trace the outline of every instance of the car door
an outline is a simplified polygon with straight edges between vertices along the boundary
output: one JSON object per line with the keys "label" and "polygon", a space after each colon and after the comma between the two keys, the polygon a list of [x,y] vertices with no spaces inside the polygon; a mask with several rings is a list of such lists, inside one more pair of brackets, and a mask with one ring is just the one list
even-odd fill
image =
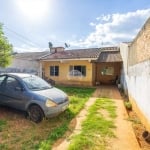
{"label": "car door", "polygon": [[5,98],[7,97],[4,96],[4,92],[5,90],[4,85],[6,77],[6,75],[1,75],[0,78],[0,104],[4,104],[5,102]]}
{"label": "car door", "polygon": [[24,101],[24,94],[22,90],[21,91],[22,87],[20,83],[16,78],[9,76],[5,79],[3,94],[4,99],[3,103],[8,106],[13,107],[19,109],[24,109],[25,106]]}

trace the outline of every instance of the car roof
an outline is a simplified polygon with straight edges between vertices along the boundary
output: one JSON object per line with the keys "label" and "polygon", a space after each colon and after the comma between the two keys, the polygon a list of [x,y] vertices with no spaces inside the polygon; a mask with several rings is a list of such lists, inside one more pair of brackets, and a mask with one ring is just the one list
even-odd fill
{"label": "car roof", "polygon": [[5,75],[15,76],[18,77],[23,78],[31,76],[35,76],[31,74],[19,73],[4,73],[6,74],[2,74]]}

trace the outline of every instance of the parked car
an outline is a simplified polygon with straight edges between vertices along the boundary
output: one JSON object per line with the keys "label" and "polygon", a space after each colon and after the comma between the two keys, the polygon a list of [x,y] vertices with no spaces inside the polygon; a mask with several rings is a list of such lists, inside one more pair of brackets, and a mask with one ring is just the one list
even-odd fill
{"label": "parked car", "polygon": [[69,104],[68,96],[62,91],[54,87],[49,84],[44,80],[37,76],[28,74],[14,73],[10,73],[8,74],[4,74],[0,75],[0,105],[4,105],[17,109],[22,110],[27,112],[31,120],[37,123],[42,121],[45,116],[47,118],[55,116],[60,113],[67,109],[67,108]]}

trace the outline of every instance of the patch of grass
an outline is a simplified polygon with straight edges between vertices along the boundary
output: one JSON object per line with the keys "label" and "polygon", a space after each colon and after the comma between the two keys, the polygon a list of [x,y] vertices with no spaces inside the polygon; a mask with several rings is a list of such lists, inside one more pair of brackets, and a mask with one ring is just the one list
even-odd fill
{"label": "patch of grass", "polygon": [[[82,125],[82,129],[81,133],[73,137],[72,141],[69,147],[69,150],[91,150],[91,149],[98,150],[103,150],[106,148],[107,140],[110,136],[111,137],[115,136],[113,132],[113,128],[115,128],[114,121],[115,116],[116,118],[116,108],[113,101],[107,98],[99,98],[101,99],[97,99],[94,105],[90,107],[89,112],[89,113],[86,119],[83,123]],[[105,110],[104,109],[109,112],[109,118],[107,118],[100,113],[101,110]]]}
{"label": "patch of grass", "polygon": [[7,121],[5,120],[0,120],[0,132],[2,132],[2,131],[7,125]]}
{"label": "patch of grass", "polygon": [[67,130],[72,130],[69,127],[70,122],[80,111],[84,106],[86,101],[87,101],[94,91],[96,89],[92,88],[85,88],[65,87],[59,87],[59,89],[61,89],[66,92],[69,96],[70,104],[68,109],[64,112],[58,116],[53,118],[43,120],[40,124],[36,124],[24,118],[24,115],[19,113],[15,111],[14,112],[9,109],[3,111],[6,111],[6,115],[4,117],[6,121],[0,121],[0,128],[2,129],[1,136],[0,145],[0,149],[6,150],[11,149],[31,150],[35,150],[39,149],[42,150],[50,150],[52,146],[55,141],[63,136]]}
{"label": "patch of grass", "polygon": [[5,144],[0,144],[0,150],[7,149],[8,149],[7,145]]}
{"label": "patch of grass", "polygon": [[141,120],[140,122],[139,118],[136,118],[130,117],[126,120],[133,122],[135,124],[141,124]]}
{"label": "patch of grass", "polygon": [[38,146],[37,144],[37,148],[41,150],[47,150],[51,149],[52,144],[58,139],[64,135],[64,134],[68,129],[69,124],[71,120],[75,117],[84,106],[85,103],[89,98],[94,91],[96,89],[92,88],[84,88],[66,87],[59,87],[59,89],[63,90],[65,92],[69,95],[70,104],[68,109],[62,114],[55,119],[62,123],[56,126],[53,130],[52,129],[48,136],[46,140],[41,142]]}
{"label": "patch of grass", "polygon": [[130,101],[125,101],[124,104],[127,110],[132,110],[132,105]]}

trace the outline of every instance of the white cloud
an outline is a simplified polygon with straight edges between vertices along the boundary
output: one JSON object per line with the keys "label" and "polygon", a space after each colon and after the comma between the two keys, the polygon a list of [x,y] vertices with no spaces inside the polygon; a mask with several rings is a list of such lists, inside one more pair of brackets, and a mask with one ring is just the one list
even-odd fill
{"label": "white cloud", "polygon": [[111,46],[119,44],[121,42],[131,41],[137,34],[145,22],[148,17],[150,17],[150,9],[146,9],[144,10],[138,10],[134,12],[129,12],[122,14],[117,13],[105,15],[101,15],[101,16],[96,18],[97,22],[95,23],[90,23],[90,25],[94,28],[94,32],[90,33],[85,39],[81,39],[78,41],[70,41],[71,46],[78,47],[90,47]]}
{"label": "white cloud", "polygon": [[102,14],[101,16],[96,18],[97,22],[98,21],[102,20],[100,21],[106,21],[106,22],[110,20],[111,19],[111,15],[110,14],[106,15]]}
{"label": "white cloud", "polygon": [[90,26],[95,26],[96,24],[92,22],[91,21]]}

